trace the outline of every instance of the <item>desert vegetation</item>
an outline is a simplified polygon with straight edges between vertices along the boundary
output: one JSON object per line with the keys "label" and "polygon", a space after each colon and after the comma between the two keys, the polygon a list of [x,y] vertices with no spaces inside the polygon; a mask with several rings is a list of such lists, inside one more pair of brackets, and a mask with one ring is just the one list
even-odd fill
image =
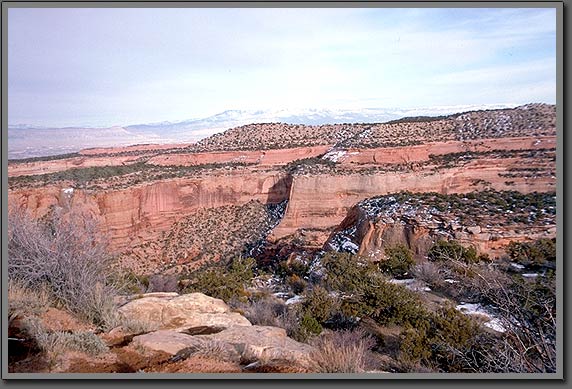
{"label": "desert vegetation", "polygon": [[426,213],[434,215],[447,214],[447,219],[455,220],[461,225],[465,226],[478,225],[510,225],[516,223],[526,223],[530,225],[541,224],[546,222],[553,223],[556,212],[556,198],[555,193],[548,192],[542,193],[535,192],[526,194],[515,191],[505,191],[485,190],[461,194],[419,193],[403,192],[371,198],[360,203],[359,206],[364,209],[366,213],[374,218],[378,218],[396,211]]}
{"label": "desert vegetation", "polygon": [[265,205],[258,201],[253,200],[241,205],[231,205],[212,208],[199,209],[196,213],[182,218],[173,224],[169,231],[156,240],[142,245],[122,254],[119,258],[119,262],[126,268],[133,270],[140,274],[158,273],[173,268],[180,272],[184,272],[197,267],[206,262],[219,262],[227,264],[236,256],[251,256],[258,252],[264,245],[266,237],[282,216],[286,203],[270,204]]}
{"label": "desert vegetation", "polygon": [[140,161],[131,164],[95,167],[73,168],[57,172],[37,175],[25,175],[9,178],[9,184],[12,188],[27,187],[40,187],[56,183],[66,182],[74,187],[91,190],[124,188],[143,183],[172,178],[197,176],[205,172],[230,170],[244,167],[248,164],[238,162],[232,163],[217,163],[187,166],[159,166],[150,164],[144,161]]}
{"label": "desert vegetation", "polygon": [[117,293],[117,286],[112,282],[111,259],[107,252],[105,242],[93,218],[86,214],[75,212],[66,212],[61,208],[53,208],[40,224],[36,222],[20,208],[12,207],[9,214],[8,252],[10,257],[8,268],[8,277],[11,282],[35,290],[45,290],[57,303],[86,320],[104,328],[109,328],[111,319],[110,314],[113,298]]}
{"label": "desert vegetation", "polygon": [[[321,251],[312,256],[261,267],[254,258],[239,255],[228,261],[208,261],[190,272],[171,275],[140,276],[114,273],[103,236],[99,234],[92,217],[71,208],[55,207],[40,221],[33,220],[21,209],[13,206],[10,211],[9,241],[10,319],[16,336],[34,340],[27,350],[45,355],[48,366],[55,365],[61,356],[76,352],[96,358],[112,352],[105,334],[116,327],[137,334],[153,334],[157,326],[128,318],[118,311],[119,302],[131,293],[133,285],[145,286],[136,293],[150,292],[189,295],[197,292],[220,299],[255,326],[283,329],[288,337],[311,348],[308,371],[357,373],[371,371],[412,372],[554,372],[556,367],[555,241],[551,239],[509,243],[506,256],[493,260],[473,248],[449,239],[436,240],[422,260],[416,259],[407,245],[386,246],[384,257],[378,262],[349,253]],[[538,194],[509,196],[504,194],[482,193],[447,198],[449,206],[463,206],[467,200],[493,202],[499,207],[530,210],[550,208],[554,197]],[[169,363],[205,358],[213,364],[216,356],[231,352],[225,342],[205,340],[188,353],[173,359]],[[49,328],[44,317],[52,308],[73,314],[81,323],[72,332]],[[394,194],[392,200],[431,202],[436,209],[444,199],[434,194],[412,195]],[[273,359],[258,365],[258,371],[275,371],[277,362]],[[422,289],[400,281],[412,277],[425,285]],[[236,356],[216,363],[242,364],[242,359]],[[524,277],[521,269],[537,272],[534,278]],[[380,210],[386,198],[371,199]],[[483,308],[466,312],[467,306]]]}

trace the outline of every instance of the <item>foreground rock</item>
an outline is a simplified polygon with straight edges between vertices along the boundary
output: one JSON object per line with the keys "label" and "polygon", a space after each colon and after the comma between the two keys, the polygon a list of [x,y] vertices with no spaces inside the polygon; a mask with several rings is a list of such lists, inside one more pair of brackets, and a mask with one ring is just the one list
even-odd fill
{"label": "foreground rock", "polygon": [[200,293],[192,293],[174,297],[148,297],[144,294],[142,298],[127,303],[118,310],[128,320],[152,323],[156,329],[172,329],[179,332],[198,327],[222,329],[238,326],[251,326],[250,322],[244,317],[238,313],[232,311],[222,300],[213,298]]}
{"label": "foreground rock", "polygon": [[135,346],[141,346],[147,349],[155,351],[161,351],[169,354],[174,355],[183,350],[192,347],[200,347],[201,341],[195,337],[172,330],[160,330],[151,333],[135,336],[132,343]]}
{"label": "foreground rock", "polygon": [[267,326],[236,326],[208,335],[190,335],[172,330],[161,330],[133,337],[133,345],[157,352],[163,352],[176,356],[176,360],[188,358],[192,356],[201,356],[246,364],[258,362],[265,364],[276,362],[288,363],[300,367],[309,367],[311,363],[310,355],[314,349],[310,346],[296,341],[286,336],[285,329]]}
{"label": "foreground rock", "polygon": [[291,361],[299,365],[308,366],[310,363],[310,353],[314,350],[311,346],[296,341],[288,337],[285,330],[281,328],[268,326],[253,326],[249,327],[232,327],[215,334],[202,336],[202,337],[228,343],[234,346],[236,350],[240,352],[242,360],[246,362],[284,360]]}

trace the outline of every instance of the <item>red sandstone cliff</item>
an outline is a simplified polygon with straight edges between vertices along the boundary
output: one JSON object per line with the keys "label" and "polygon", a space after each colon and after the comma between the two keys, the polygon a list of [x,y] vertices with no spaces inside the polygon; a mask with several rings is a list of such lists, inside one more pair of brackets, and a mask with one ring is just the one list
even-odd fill
{"label": "red sandstone cliff", "polygon": [[62,205],[68,202],[72,205],[86,208],[99,218],[111,239],[112,247],[119,251],[125,249],[136,242],[140,243],[157,238],[160,233],[168,230],[176,220],[201,208],[211,208],[226,205],[244,204],[253,199],[266,203],[277,203],[288,197],[289,186],[284,174],[276,171],[254,173],[250,171],[224,175],[213,175],[203,178],[174,179],[142,184],[123,189],[97,192],[76,189],[72,191],[66,183],[39,188],[14,190],[9,192],[10,202],[24,206],[32,212],[34,216],[40,216],[46,213],[51,205]]}

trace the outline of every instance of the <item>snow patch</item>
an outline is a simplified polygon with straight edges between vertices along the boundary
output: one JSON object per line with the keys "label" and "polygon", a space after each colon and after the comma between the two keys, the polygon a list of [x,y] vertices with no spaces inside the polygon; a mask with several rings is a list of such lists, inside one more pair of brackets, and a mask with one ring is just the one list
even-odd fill
{"label": "snow patch", "polygon": [[410,279],[390,279],[389,282],[393,284],[409,285],[415,281],[416,280],[412,278]]}
{"label": "snow patch", "polygon": [[488,328],[492,329],[498,332],[505,332],[506,330],[499,319],[494,317],[493,315],[479,304],[475,303],[462,303],[457,305],[455,309],[464,314],[469,315],[479,315],[485,317],[487,320],[487,322],[483,324]]}
{"label": "snow patch", "polygon": [[295,295],[294,297],[290,298],[287,300],[285,302],[286,305],[294,304],[302,302],[304,299],[303,297],[299,295]]}
{"label": "snow patch", "polygon": [[342,243],[341,248],[344,250],[350,251],[350,252],[354,253],[358,251],[359,247],[358,245],[350,241],[346,241]]}
{"label": "snow patch", "polygon": [[504,326],[502,326],[501,322],[499,319],[495,318],[491,318],[491,320],[483,324],[485,326],[495,331],[502,333],[506,332],[506,330]]}
{"label": "snow patch", "polygon": [[539,274],[537,273],[526,273],[522,274],[522,277],[527,278],[534,278],[538,277]]}
{"label": "snow patch", "polygon": [[511,263],[510,266],[516,269],[521,270],[525,268],[526,267],[522,265],[517,263]]}
{"label": "snow patch", "polygon": [[65,188],[67,189],[62,189],[62,192],[67,195],[72,195],[74,191],[74,188]]}
{"label": "snow patch", "polygon": [[343,150],[332,150],[334,151],[330,151],[323,156],[322,159],[329,160],[335,163],[336,163],[347,154],[347,151]]}

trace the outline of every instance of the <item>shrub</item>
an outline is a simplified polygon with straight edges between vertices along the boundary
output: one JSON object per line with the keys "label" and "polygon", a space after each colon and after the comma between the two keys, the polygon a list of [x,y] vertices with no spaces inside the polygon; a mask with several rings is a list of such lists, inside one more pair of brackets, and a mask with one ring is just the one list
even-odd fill
{"label": "shrub", "polygon": [[235,302],[234,304],[235,308],[240,309],[245,317],[254,325],[273,326],[281,327],[281,323],[280,317],[284,314],[287,309],[286,305],[282,301],[275,298],[262,298],[257,300],[245,302]]}
{"label": "shrub", "polygon": [[[378,267],[363,258],[346,253],[332,253],[322,258],[322,264],[326,270],[324,285],[329,289],[335,291],[340,295],[339,308],[334,309],[330,308],[330,315],[337,310],[347,317],[358,316],[368,316],[381,324],[395,324],[414,323],[425,315],[423,305],[416,294],[403,286],[387,282],[379,272]],[[320,312],[328,307],[327,298],[322,298],[316,305],[315,311]]]}
{"label": "shrub", "polygon": [[301,328],[301,322],[300,317],[302,313],[301,307],[298,305],[289,305],[277,318],[277,327],[284,328],[288,336],[298,341],[303,342],[307,340],[308,336],[307,332]]}
{"label": "shrub", "polygon": [[9,316],[16,316],[21,315],[26,316],[35,315],[39,315],[45,312],[51,304],[51,298],[49,290],[44,285],[35,290],[22,286],[19,282],[9,280],[8,285]]}
{"label": "shrub", "polygon": [[148,292],[176,292],[178,289],[178,280],[176,276],[172,275],[154,274],[148,278]]}
{"label": "shrub", "polygon": [[363,291],[358,305],[359,309],[359,314],[368,316],[372,318],[377,322],[385,325],[389,324],[418,326],[420,321],[424,320],[427,316],[427,312],[417,294],[400,285],[393,284],[379,278],[373,278],[370,283]]}
{"label": "shrub", "polygon": [[310,268],[309,264],[302,260],[295,259],[291,261],[285,260],[281,261],[277,266],[276,273],[280,276],[284,277],[293,276],[297,276],[301,278],[307,276]]}
{"label": "shrub", "polygon": [[477,263],[479,258],[476,249],[472,246],[467,248],[454,241],[439,240],[429,249],[428,256],[429,260],[434,261],[458,261],[468,263]]}
{"label": "shrub", "polygon": [[555,239],[540,239],[533,242],[510,242],[507,248],[507,250],[511,259],[516,262],[527,265],[544,265],[547,261],[554,262],[556,259],[556,243]]}
{"label": "shrub", "polygon": [[128,294],[133,294],[146,293],[149,288],[149,277],[144,275],[137,275],[131,271],[127,271],[120,274],[118,274],[116,282],[119,287],[121,292]]}
{"label": "shrub", "polygon": [[321,333],[323,329],[321,325],[317,319],[313,317],[310,313],[306,313],[302,318],[300,322],[300,326],[303,332],[304,331],[309,336],[313,335],[317,335]]}
{"label": "shrub", "polygon": [[377,267],[365,258],[346,253],[329,252],[322,258],[321,263],[326,270],[325,285],[328,289],[340,291],[349,294],[362,290],[369,279],[370,275],[377,272]]}
{"label": "shrub", "polygon": [[410,271],[415,262],[411,251],[407,246],[400,244],[385,249],[385,259],[378,264],[381,271],[388,273],[394,276],[402,276]]}
{"label": "shrub", "polygon": [[458,356],[467,353],[469,349],[475,345],[475,341],[480,332],[478,325],[470,318],[457,311],[452,307],[443,307],[435,313],[428,314],[425,319],[418,322],[416,326],[410,326],[401,334],[399,358],[402,363],[409,365],[420,363],[432,366],[436,369],[447,372],[461,372],[469,370],[469,367],[464,359]]}
{"label": "shrub", "polygon": [[421,361],[426,361],[430,359],[432,354],[431,351],[431,343],[425,331],[409,328],[402,332],[400,336],[399,357],[399,361],[407,366],[417,363]]}
{"label": "shrub", "polygon": [[314,364],[314,369],[320,373],[360,373],[366,371],[371,363],[371,355],[370,350],[375,344],[374,339],[370,336],[366,335],[363,330],[356,330],[352,331],[339,331],[326,334],[313,340],[312,344],[317,350],[311,354]]}
{"label": "shrub", "polygon": [[245,287],[250,283],[254,275],[253,270],[255,264],[255,260],[251,258],[236,258],[231,264],[227,266],[219,264],[206,264],[191,274],[192,281],[184,291],[187,292],[200,292],[215,298],[219,298],[227,302],[234,298],[244,298],[246,295]]}
{"label": "shrub", "polygon": [[112,283],[111,258],[107,253],[105,241],[94,219],[89,215],[74,209],[53,208],[43,221],[35,221],[22,209],[11,206],[9,210],[8,243],[8,276],[10,280],[32,288],[46,287],[55,300],[69,310],[98,325],[106,327],[105,318],[108,312],[115,308],[113,300],[117,290]]}
{"label": "shrub", "polygon": [[311,314],[318,322],[322,323],[330,318],[337,307],[335,299],[329,295],[328,291],[317,284],[307,295],[303,303],[304,311]]}
{"label": "shrub", "polygon": [[427,261],[423,261],[422,263],[418,264],[411,269],[415,277],[431,286],[434,290],[445,286],[446,272],[439,264],[433,262]]}
{"label": "shrub", "polygon": [[299,276],[297,274],[293,274],[293,275],[287,277],[286,282],[289,285],[293,292],[297,294],[302,293],[307,286],[307,282]]}
{"label": "shrub", "polygon": [[[499,318],[507,330],[504,336],[504,343],[497,343],[486,356],[485,360],[494,363],[494,354],[501,354],[508,362],[505,366],[508,371],[525,372],[556,372],[556,278],[554,272],[548,271],[544,277],[538,277],[533,283],[518,277],[514,277],[508,282],[499,281],[495,279],[485,281],[481,287],[484,300],[495,307]],[[495,364],[498,369],[499,364]]]}
{"label": "shrub", "polygon": [[58,354],[66,350],[74,350],[83,352],[94,355],[100,354],[108,351],[108,347],[104,343],[98,336],[91,332],[64,332],[60,331],[52,332],[48,332],[43,326],[39,319],[34,317],[25,318],[24,325],[27,331],[36,342],[40,349],[47,353]]}

